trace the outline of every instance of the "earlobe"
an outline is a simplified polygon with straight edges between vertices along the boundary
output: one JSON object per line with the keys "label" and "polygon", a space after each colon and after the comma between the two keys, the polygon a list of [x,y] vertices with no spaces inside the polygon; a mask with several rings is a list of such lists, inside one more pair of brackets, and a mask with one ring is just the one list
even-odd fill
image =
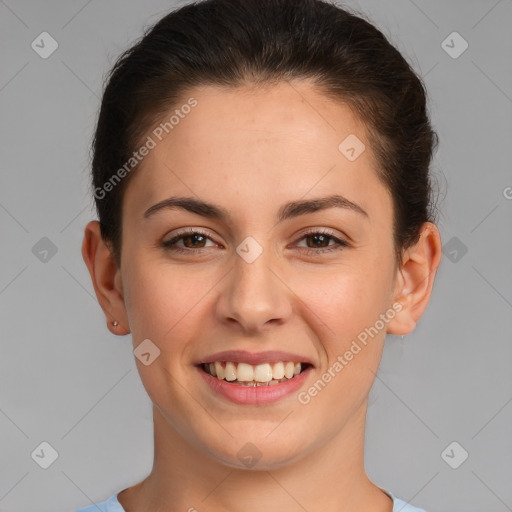
{"label": "earlobe", "polygon": [[[119,270],[114,257],[110,249],[101,236],[99,221],[90,221],[86,226],[84,232],[84,237],[82,245],[82,255],[90,274],[97,298],[105,314],[108,328],[113,334],[129,334],[129,330],[122,288],[119,284],[120,280]],[[117,321],[117,325],[113,324]]]}
{"label": "earlobe", "polygon": [[395,284],[394,302],[400,302],[402,307],[395,317],[388,323],[387,332],[391,334],[404,335],[411,333],[425,310],[429,302],[437,269],[441,260],[442,246],[439,232],[435,224],[428,222],[423,224],[418,242],[405,251],[401,267],[398,271]]}

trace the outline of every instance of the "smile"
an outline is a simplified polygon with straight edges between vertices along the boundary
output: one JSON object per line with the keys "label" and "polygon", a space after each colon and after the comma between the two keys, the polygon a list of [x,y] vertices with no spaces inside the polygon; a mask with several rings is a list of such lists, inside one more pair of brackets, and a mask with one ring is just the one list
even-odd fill
{"label": "smile", "polygon": [[236,385],[252,387],[271,386],[279,384],[290,380],[298,375],[309,366],[308,363],[283,362],[269,363],[254,365],[243,363],[215,361],[211,363],[203,363],[201,366],[204,371],[220,380],[226,381]]}
{"label": "smile", "polygon": [[237,404],[260,406],[267,405],[293,396],[304,386],[308,378],[314,369],[313,365],[307,362],[297,363],[293,361],[266,363],[252,365],[244,362],[217,361],[198,364],[196,368],[202,380],[213,395]]}

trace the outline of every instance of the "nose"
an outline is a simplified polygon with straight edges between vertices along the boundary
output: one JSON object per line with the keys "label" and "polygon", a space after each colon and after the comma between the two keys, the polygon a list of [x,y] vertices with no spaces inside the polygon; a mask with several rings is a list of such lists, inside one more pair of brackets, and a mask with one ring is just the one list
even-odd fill
{"label": "nose", "polygon": [[264,331],[273,326],[281,325],[290,318],[292,311],[291,299],[293,294],[284,281],[272,255],[270,251],[263,251],[254,261],[248,262],[237,253],[233,256],[235,261],[231,272],[227,274],[217,302],[216,315],[220,322],[226,324],[231,328],[236,325],[239,330],[248,333],[256,333]]}

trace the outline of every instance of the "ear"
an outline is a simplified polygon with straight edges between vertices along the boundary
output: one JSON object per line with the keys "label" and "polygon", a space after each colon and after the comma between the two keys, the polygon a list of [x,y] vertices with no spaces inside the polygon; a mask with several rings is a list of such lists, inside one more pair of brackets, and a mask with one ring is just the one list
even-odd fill
{"label": "ear", "polygon": [[430,298],[437,269],[440,263],[442,254],[442,246],[439,231],[436,225],[430,222],[426,222],[422,226],[419,240],[416,244],[405,251],[401,266],[397,272],[394,291],[394,303],[401,302],[402,308],[397,314],[387,325],[387,332],[391,334],[404,335],[411,333],[415,329],[416,324],[426,308]]}
{"label": "ear", "polygon": [[[97,298],[105,314],[108,328],[113,334],[124,335],[130,333],[123,294],[121,276],[113,255],[110,249],[101,237],[99,221],[91,221],[85,226],[82,248],[82,255],[89,271]],[[112,325],[114,321],[118,322],[117,326]]]}

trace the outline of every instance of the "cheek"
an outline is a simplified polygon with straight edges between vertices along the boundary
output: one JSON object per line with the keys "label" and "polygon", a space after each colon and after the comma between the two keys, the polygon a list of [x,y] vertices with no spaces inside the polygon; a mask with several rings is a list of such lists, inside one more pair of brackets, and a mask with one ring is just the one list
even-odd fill
{"label": "cheek", "polygon": [[[359,254],[356,263],[335,267],[321,275],[308,275],[295,283],[297,294],[304,302],[304,309],[299,313],[314,330],[314,337],[319,339],[317,349],[322,355],[323,364],[321,369],[325,382],[329,382],[318,404],[326,403],[338,410],[341,417],[347,409],[359,405],[371,388],[380,363],[386,331],[386,327],[380,319],[390,306],[388,299],[390,295],[392,276],[391,257],[386,260],[369,254]],[[312,396],[317,393],[317,389],[311,389]],[[323,389],[323,384],[319,382],[318,389]]]}
{"label": "cheek", "polygon": [[319,273],[302,273],[300,279],[295,278],[295,283],[292,288],[297,295],[308,309],[315,314],[310,317],[315,324],[324,324],[323,330],[328,334],[328,339],[333,339],[334,348],[338,349],[358,335],[361,330],[373,324],[380,314],[385,312],[389,306],[388,301],[389,292],[391,288],[390,271],[374,259],[370,259],[368,264],[364,264],[362,258],[359,265],[334,266]]}
{"label": "cheek", "polygon": [[[367,331],[389,307],[385,300],[388,288],[389,276],[383,267],[377,268],[373,258],[367,258],[374,266],[363,264],[361,257],[356,264],[333,267],[327,271],[313,275],[305,272],[300,279],[296,278],[291,287],[300,299],[296,304],[301,304],[298,315],[306,327],[312,331],[309,337],[315,344],[321,360],[319,371],[297,398],[300,404],[304,404],[304,413],[308,415],[309,434],[321,436],[335,435],[341,426],[352,417],[367,397],[375,378],[381,358],[386,328],[377,331]],[[328,410],[328,420],[324,417]]]}
{"label": "cheek", "polygon": [[210,287],[206,282],[193,278],[189,272],[184,272],[179,268],[139,258],[135,259],[127,266],[126,271],[129,281],[127,289],[127,309],[135,345],[147,337],[160,346],[164,345],[166,340],[174,339],[173,347],[183,338],[183,329],[194,317],[195,308]]}

